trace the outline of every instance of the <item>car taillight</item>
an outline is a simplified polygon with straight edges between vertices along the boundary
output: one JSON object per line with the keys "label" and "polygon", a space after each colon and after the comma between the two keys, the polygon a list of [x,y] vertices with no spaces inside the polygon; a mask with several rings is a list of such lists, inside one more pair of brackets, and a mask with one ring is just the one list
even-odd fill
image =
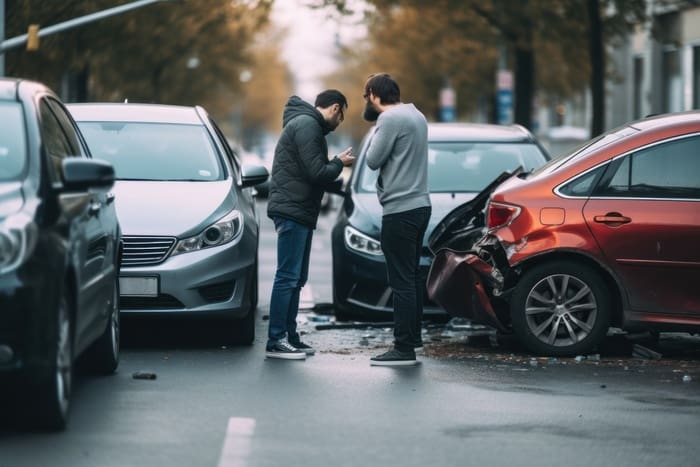
{"label": "car taillight", "polygon": [[511,223],[520,213],[521,209],[518,207],[499,203],[491,202],[488,207],[487,218],[487,227],[489,230],[505,226]]}

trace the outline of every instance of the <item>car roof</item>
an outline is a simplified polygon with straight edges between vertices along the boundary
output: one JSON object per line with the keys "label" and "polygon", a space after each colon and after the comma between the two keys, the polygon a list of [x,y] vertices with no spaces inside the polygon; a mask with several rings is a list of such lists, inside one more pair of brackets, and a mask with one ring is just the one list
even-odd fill
{"label": "car roof", "polygon": [[0,100],[10,100],[14,101],[17,97],[17,88],[18,80],[14,79],[0,78]]}
{"label": "car roof", "polygon": [[628,125],[634,128],[644,131],[644,130],[653,129],[663,126],[667,126],[671,127],[691,123],[697,124],[700,119],[700,112],[696,110],[691,110],[691,111],[654,115],[649,116],[643,119],[632,122]]}
{"label": "car roof", "polygon": [[491,142],[496,141],[509,142],[530,141],[534,141],[534,136],[523,127],[519,125],[503,125],[476,123],[428,123],[428,138],[430,142],[443,141],[475,141],[473,142],[486,141]]}
{"label": "car roof", "polygon": [[203,124],[195,107],[155,104],[115,103],[88,103],[86,104],[72,104],[66,105],[76,121],[98,121],[103,122],[107,121],[130,122],[188,124]]}
{"label": "car roof", "polygon": [[23,96],[33,95],[39,92],[54,95],[53,91],[44,84],[40,82],[27,79],[8,77],[0,77],[0,100],[17,102],[21,100]]}

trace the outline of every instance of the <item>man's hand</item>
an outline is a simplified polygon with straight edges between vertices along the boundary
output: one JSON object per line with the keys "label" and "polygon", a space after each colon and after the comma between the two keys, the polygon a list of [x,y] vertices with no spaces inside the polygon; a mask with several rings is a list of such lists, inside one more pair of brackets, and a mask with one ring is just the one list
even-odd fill
{"label": "man's hand", "polygon": [[351,166],[355,160],[355,157],[351,155],[351,153],[352,147],[348,147],[347,149],[337,155],[337,156],[346,167]]}

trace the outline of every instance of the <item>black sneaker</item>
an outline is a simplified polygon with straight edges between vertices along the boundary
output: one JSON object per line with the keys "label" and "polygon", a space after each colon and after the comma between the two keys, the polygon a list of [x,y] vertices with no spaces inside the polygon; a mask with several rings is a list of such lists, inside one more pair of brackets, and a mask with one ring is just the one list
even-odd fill
{"label": "black sneaker", "polygon": [[417,364],[416,355],[414,351],[403,352],[396,349],[394,349],[385,353],[371,358],[370,364],[373,366],[402,366],[415,365]]}
{"label": "black sneaker", "polygon": [[308,344],[304,343],[301,341],[294,341],[289,343],[299,350],[303,351],[307,356],[313,356],[315,353],[315,349],[314,349],[310,346]]}
{"label": "black sneaker", "polygon": [[266,348],[266,357],[270,358],[287,359],[297,359],[301,360],[306,358],[306,353],[303,351],[293,346],[285,339],[283,339],[272,345],[268,345]]}

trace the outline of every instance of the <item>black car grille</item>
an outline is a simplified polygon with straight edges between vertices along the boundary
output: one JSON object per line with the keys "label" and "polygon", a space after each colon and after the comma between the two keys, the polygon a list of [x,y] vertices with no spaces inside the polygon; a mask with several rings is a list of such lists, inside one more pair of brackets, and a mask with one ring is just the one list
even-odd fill
{"label": "black car grille", "polygon": [[122,236],[124,247],[122,261],[122,266],[143,266],[159,264],[165,260],[170,252],[176,240],[174,237],[158,237],[136,236]]}
{"label": "black car grille", "polygon": [[159,309],[181,309],[185,308],[184,304],[174,297],[166,294],[162,294],[155,297],[120,297],[120,309],[125,310],[136,310]]}

